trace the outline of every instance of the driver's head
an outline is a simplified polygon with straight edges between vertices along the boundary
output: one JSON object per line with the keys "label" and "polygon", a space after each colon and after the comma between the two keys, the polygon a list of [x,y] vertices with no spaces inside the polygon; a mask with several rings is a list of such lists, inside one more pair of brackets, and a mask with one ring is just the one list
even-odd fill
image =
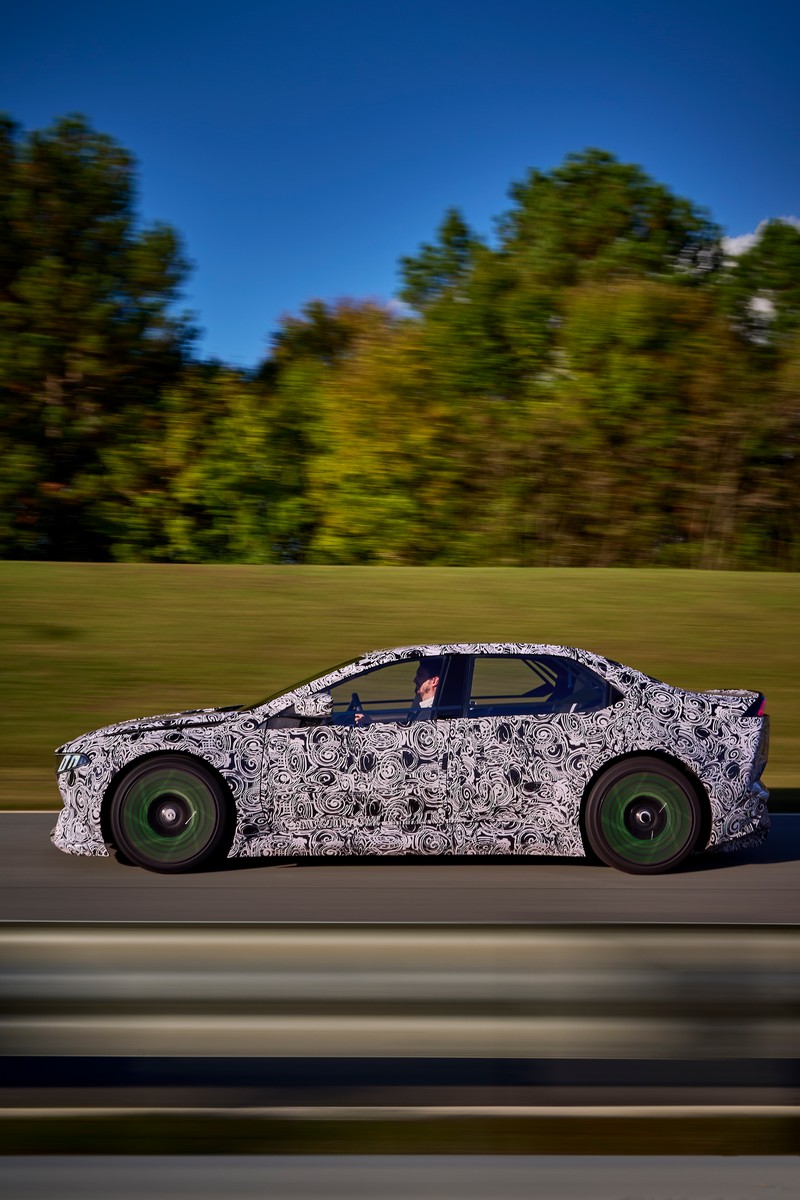
{"label": "driver's head", "polygon": [[426,700],[435,696],[441,675],[443,664],[443,660],[437,656],[420,659],[414,679],[415,693],[418,701]]}

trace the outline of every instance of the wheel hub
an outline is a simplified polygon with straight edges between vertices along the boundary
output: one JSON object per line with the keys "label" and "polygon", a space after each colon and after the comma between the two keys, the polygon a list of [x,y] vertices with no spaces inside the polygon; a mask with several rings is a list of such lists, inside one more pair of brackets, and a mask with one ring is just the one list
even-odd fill
{"label": "wheel hub", "polygon": [[176,836],[181,833],[191,818],[191,811],[185,800],[177,795],[161,795],[151,803],[148,813],[148,821],[152,830],[161,836]]}
{"label": "wheel hub", "polygon": [[638,796],[627,805],[624,814],[624,823],[626,828],[631,835],[639,840],[651,840],[657,838],[663,831],[667,822],[667,807],[651,797],[645,796]]}

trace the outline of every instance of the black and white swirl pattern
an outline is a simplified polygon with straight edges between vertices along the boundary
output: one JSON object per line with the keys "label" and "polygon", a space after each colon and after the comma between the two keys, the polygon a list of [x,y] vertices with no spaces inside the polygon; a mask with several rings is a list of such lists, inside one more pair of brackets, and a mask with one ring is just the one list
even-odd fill
{"label": "black and white swirl pattern", "polygon": [[[56,846],[72,854],[106,855],[100,811],[121,768],[139,756],[170,750],[192,755],[214,767],[227,782],[235,802],[237,821],[230,855],[469,854],[584,854],[578,819],[586,788],[602,766],[626,754],[656,752],[676,759],[703,784],[711,809],[710,848],[727,849],[756,843],[768,830],[767,793],[760,780],[768,749],[766,720],[743,715],[755,692],[684,692],[589,652],[554,645],[461,643],[406,647],[374,652],[252,710],[205,710],[117,723],[69,742],[60,751],[86,754],[89,766],[58,777],[64,804],[52,836]],[[623,698],[603,711],[368,724],[360,728],[318,723],[305,728],[268,728],[269,718],[294,708],[298,715],[325,717],[330,703],[319,695],[346,679],[383,664],[445,654],[546,655],[575,660],[609,681]]]}

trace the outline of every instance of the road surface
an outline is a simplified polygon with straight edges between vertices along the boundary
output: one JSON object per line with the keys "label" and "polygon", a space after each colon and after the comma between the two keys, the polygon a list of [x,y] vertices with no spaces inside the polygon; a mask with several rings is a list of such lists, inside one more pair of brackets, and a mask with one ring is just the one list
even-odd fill
{"label": "road surface", "polygon": [[65,855],[52,846],[49,839],[55,813],[0,813],[0,921],[113,921],[396,922],[538,924],[640,922],[719,923],[800,923],[800,814],[776,814],[767,844],[745,853],[697,856],[679,873],[638,878],[580,860],[533,859],[529,860],[303,860],[289,865],[268,860],[233,860],[222,869],[194,875],[165,876],[122,865],[113,858],[84,858]]}
{"label": "road surface", "polygon": [[161,1196],[173,1200],[260,1200],[264,1197],[299,1200],[407,1200],[584,1200],[585,1196],[597,1200],[706,1200],[718,1196],[730,1200],[751,1200],[761,1196],[776,1200],[794,1200],[800,1192],[800,1157],[669,1157],[435,1156],[301,1156],[162,1157],[65,1157],[0,1159],[0,1185],[7,1200],[93,1200],[114,1195],[115,1200],[138,1200],[143,1196]]}

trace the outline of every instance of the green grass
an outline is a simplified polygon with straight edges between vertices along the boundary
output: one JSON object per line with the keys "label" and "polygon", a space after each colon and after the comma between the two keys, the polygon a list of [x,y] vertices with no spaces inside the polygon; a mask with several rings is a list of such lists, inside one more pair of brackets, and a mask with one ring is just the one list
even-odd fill
{"label": "green grass", "polygon": [[578,645],[626,662],[668,682],[689,688],[748,687],[765,691],[772,720],[772,746],[766,784],[779,789],[800,787],[800,575],[643,570],[285,567],[0,563],[0,667],[3,702],[0,717],[0,807],[57,807],[53,749],[68,738],[114,720],[190,707],[253,701],[367,649],[418,642],[514,640]]}
{"label": "green grass", "polygon": [[687,1113],[679,1107],[673,1114],[610,1115],[553,1109],[546,1115],[508,1112],[451,1115],[430,1111],[386,1114],[379,1110],[358,1117],[317,1110],[302,1115],[231,1108],[191,1112],[163,1110],[86,1114],[68,1109],[21,1115],[13,1111],[0,1112],[0,1155],[40,1154],[393,1154],[660,1155],[797,1155],[800,1124],[797,1110]]}

